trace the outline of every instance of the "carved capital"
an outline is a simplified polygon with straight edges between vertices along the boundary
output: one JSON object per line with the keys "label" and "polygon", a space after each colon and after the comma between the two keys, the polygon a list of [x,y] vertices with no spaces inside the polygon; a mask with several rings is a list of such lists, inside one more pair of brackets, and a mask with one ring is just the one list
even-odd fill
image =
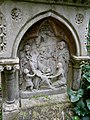
{"label": "carved capital", "polygon": [[6,64],[5,69],[9,71],[12,70],[12,66],[11,65],[7,65]]}
{"label": "carved capital", "polygon": [[13,59],[0,59],[0,71],[6,70],[9,71],[13,70],[14,71],[19,69],[19,59],[17,58]]}
{"label": "carved capital", "polygon": [[21,69],[20,68],[19,64],[15,65],[14,64],[14,69],[17,70]]}
{"label": "carved capital", "polygon": [[76,56],[72,55],[71,60],[72,63],[75,68],[80,68],[80,67],[83,63],[84,62],[90,61],[90,56]]}

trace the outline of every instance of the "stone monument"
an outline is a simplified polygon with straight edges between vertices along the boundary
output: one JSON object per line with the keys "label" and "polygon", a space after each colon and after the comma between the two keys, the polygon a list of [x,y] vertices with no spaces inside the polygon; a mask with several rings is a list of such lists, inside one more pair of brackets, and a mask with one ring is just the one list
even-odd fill
{"label": "stone monument", "polygon": [[86,60],[90,60],[90,56],[88,56],[86,48],[86,40],[85,33],[88,33],[86,28],[89,21],[89,10],[90,4],[88,0],[81,0],[75,1],[71,0],[65,1],[67,0],[58,0],[56,1],[52,0],[46,1],[48,0],[25,0],[21,1],[17,0],[3,0],[0,4],[0,77],[2,89],[2,120],[66,120],[68,112],[70,107],[70,103],[67,94],[67,87],[71,88],[74,90],[78,90],[80,86],[81,70],[81,63]]}

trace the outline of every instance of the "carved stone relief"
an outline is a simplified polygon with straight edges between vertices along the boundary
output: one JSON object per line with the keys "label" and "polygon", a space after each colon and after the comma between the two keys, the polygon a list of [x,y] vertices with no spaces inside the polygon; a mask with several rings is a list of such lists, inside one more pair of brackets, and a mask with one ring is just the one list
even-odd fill
{"label": "carved stone relief", "polygon": [[22,45],[21,49],[19,50],[20,66],[20,83],[21,89],[26,90],[32,91],[34,89],[39,89],[37,90],[46,89],[55,89],[59,88],[63,86],[66,86],[66,81],[67,77],[68,67],[70,57],[69,53],[68,44],[64,41],[66,40],[61,39],[56,37],[53,29],[48,20],[47,20],[42,23],[44,24],[41,24],[38,34],[38,36],[34,38],[29,39],[26,43]]}
{"label": "carved stone relief", "polygon": [[76,13],[75,21],[77,24],[81,24],[83,22],[84,18],[83,14],[79,13],[77,15]]}
{"label": "carved stone relief", "polygon": [[1,53],[4,49],[5,51],[6,45],[6,23],[4,18],[1,12],[0,13],[0,51]]}
{"label": "carved stone relief", "polygon": [[14,8],[13,10],[12,8],[11,15],[13,20],[17,22],[21,20],[22,18],[22,13],[20,9],[18,8]]}

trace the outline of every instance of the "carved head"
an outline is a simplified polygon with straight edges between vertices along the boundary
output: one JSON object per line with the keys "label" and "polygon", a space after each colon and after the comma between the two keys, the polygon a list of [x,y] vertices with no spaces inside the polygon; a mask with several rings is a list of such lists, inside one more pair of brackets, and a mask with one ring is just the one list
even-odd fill
{"label": "carved head", "polygon": [[24,50],[26,54],[29,54],[31,50],[30,46],[31,45],[27,44],[24,46]]}
{"label": "carved head", "polygon": [[61,64],[60,62],[58,63],[57,64],[56,68],[59,68],[57,69],[62,68],[63,68],[62,62]]}
{"label": "carved head", "polygon": [[27,74],[29,73],[29,71],[26,67],[26,69],[24,69],[24,73]]}
{"label": "carved head", "polygon": [[64,48],[65,48],[66,44],[64,41],[59,42],[57,44],[57,48],[61,50]]}

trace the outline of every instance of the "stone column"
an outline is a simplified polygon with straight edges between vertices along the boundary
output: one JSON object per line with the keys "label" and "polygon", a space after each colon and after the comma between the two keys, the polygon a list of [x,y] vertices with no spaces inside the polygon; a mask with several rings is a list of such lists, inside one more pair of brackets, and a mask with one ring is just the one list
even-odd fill
{"label": "stone column", "polygon": [[14,103],[15,101],[15,83],[14,85],[15,81],[15,71],[13,67],[9,65],[8,64],[5,68],[4,72],[5,74],[6,88],[6,102],[9,103]]}
{"label": "stone column", "polygon": [[81,66],[83,61],[89,61],[90,60],[90,56],[72,56],[73,67],[72,65],[73,69],[73,74],[72,87],[74,90],[78,90],[80,88],[80,84],[81,80],[80,82],[81,78]]}
{"label": "stone column", "polygon": [[81,68],[80,63],[82,62],[78,61],[74,61],[73,72],[73,77],[72,86],[73,90],[78,90],[80,88],[81,74]]}
{"label": "stone column", "polygon": [[19,90],[17,90],[18,88],[18,77],[17,79],[18,75],[18,71],[17,71],[19,68],[19,59],[17,58],[13,59],[0,59],[0,70],[4,72],[1,73],[3,73],[1,79],[2,77],[2,84],[4,85],[3,96],[3,104],[2,106],[4,111],[6,112],[6,111],[10,112],[16,110],[18,110],[19,104],[19,95],[18,97],[19,93]]}
{"label": "stone column", "polygon": [[[1,74],[4,68],[3,66],[0,66],[0,86],[2,83],[1,78]],[[0,92],[0,96],[2,96],[2,89]]]}

